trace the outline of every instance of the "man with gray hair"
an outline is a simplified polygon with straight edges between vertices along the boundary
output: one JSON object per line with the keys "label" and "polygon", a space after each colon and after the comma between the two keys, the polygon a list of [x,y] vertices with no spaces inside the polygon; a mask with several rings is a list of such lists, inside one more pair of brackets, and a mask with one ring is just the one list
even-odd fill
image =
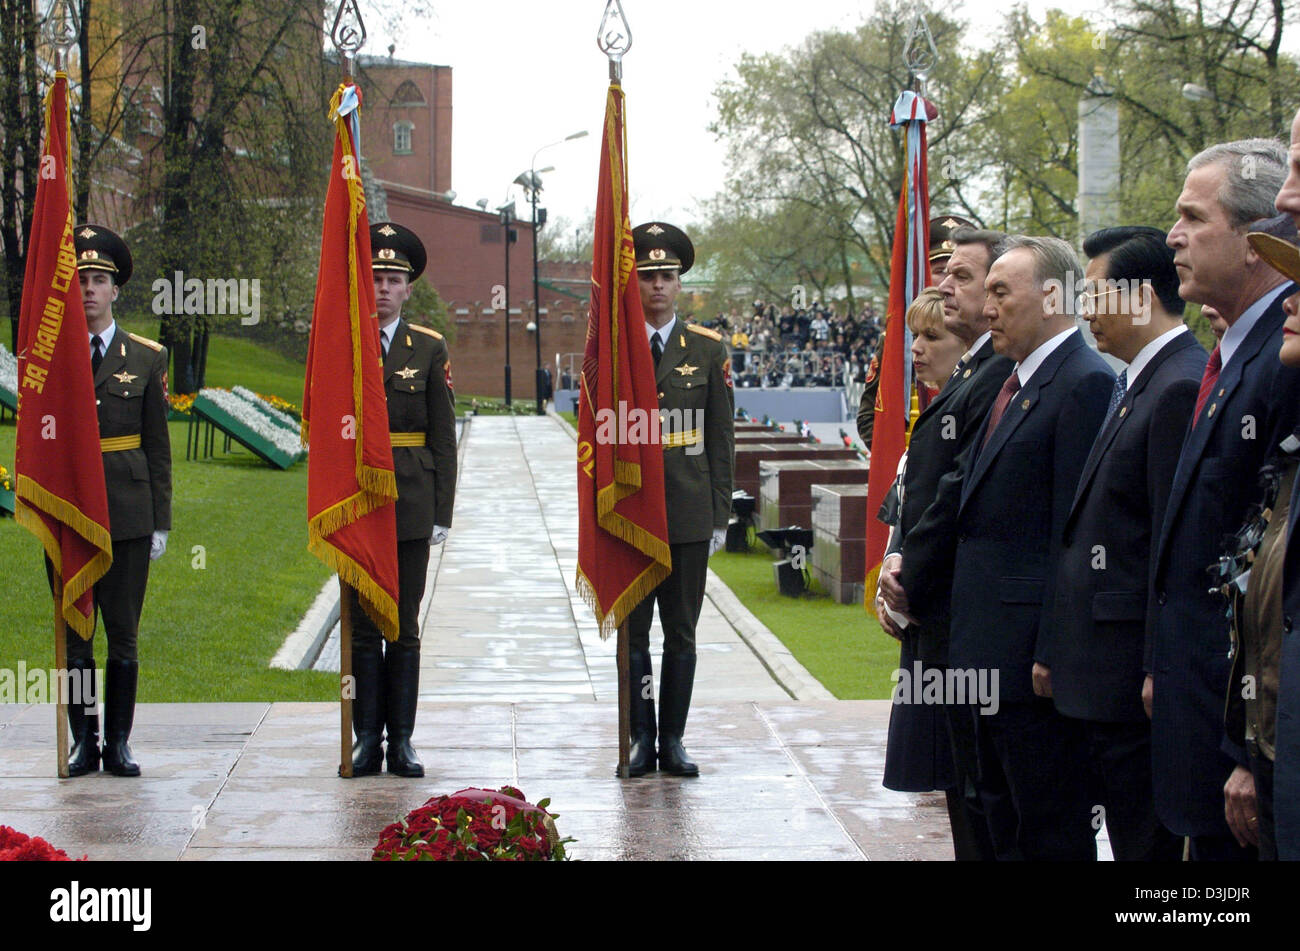
{"label": "man with gray hair", "polygon": [[[1256,496],[1259,469],[1296,427],[1300,371],[1283,367],[1278,360],[1284,314],[1281,304],[1291,285],[1252,251],[1246,237],[1250,222],[1273,215],[1273,203],[1286,175],[1286,152],[1277,140],[1251,139],[1211,146],[1192,159],[1176,208],[1178,219],[1167,238],[1179,276],[1179,296],[1216,309],[1228,327],[1204,371],[1191,424],[1185,436],[1154,555],[1149,602],[1144,699],[1152,719],[1152,776],[1157,817],[1176,835],[1189,837],[1192,860],[1249,860],[1255,858],[1254,784],[1248,769],[1249,753],[1226,739],[1222,725],[1226,693],[1254,689],[1252,684],[1230,683],[1230,633],[1221,595],[1212,592],[1208,568],[1218,561],[1224,536],[1236,532]],[[1239,829],[1231,829],[1225,817],[1225,799],[1235,814],[1243,814]]]}
{"label": "man with gray hair", "polygon": [[998,859],[1087,860],[1096,858],[1091,808],[1097,801],[1085,770],[1085,736],[1080,727],[1057,712],[1051,700],[1034,694],[1031,676],[1035,661],[1051,665],[1045,653],[1054,583],[1052,567],[1060,558],[1064,526],[1084,464],[1107,412],[1115,377],[1100,356],[1088,347],[1075,325],[1075,283],[1084,272],[1073,249],[1060,239],[1015,236],[992,265],[985,280],[985,311],[995,351],[1016,362],[959,470],[941,482],[940,494],[958,493],[948,668],[986,672],[999,684],[997,705],[973,711],[979,771],[976,783]]}

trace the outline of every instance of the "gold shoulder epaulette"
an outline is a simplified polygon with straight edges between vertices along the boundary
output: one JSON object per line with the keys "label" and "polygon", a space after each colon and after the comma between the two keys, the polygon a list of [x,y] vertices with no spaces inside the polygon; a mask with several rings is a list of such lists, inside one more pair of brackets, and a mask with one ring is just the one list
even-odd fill
{"label": "gold shoulder epaulette", "polygon": [[156,351],[162,351],[163,347],[160,343],[133,333],[127,333],[132,340]]}
{"label": "gold shoulder epaulette", "polygon": [[693,332],[717,341],[722,341],[722,335],[714,330],[695,324],[688,324],[687,329]]}
{"label": "gold shoulder epaulette", "polygon": [[425,327],[413,324],[408,324],[409,328],[417,332],[425,334],[439,340],[444,339],[442,334],[430,328]]}

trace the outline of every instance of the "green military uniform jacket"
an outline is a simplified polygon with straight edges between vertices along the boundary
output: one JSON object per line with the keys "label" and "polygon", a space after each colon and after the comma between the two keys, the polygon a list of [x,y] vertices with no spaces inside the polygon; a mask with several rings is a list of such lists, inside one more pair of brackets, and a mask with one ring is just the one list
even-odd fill
{"label": "green military uniform jacket", "polygon": [[[166,378],[168,362],[167,351],[156,342],[128,333],[118,324],[94,378],[100,438],[105,476],[112,541],[117,542],[149,536],[155,531],[171,530],[171,453],[167,420],[169,409]],[[138,437],[138,448],[119,448],[134,443]]]}
{"label": "green military uniform jacket", "polygon": [[446,344],[442,335],[399,318],[383,368],[390,427],[392,434],[424,434],[423,445],[409,447],[395,446],[393,451],[398,494],[396,513],[398,541],[428,540],[436,525],[451,528],[457,473],[457,455],[454,402],[450,384],[450,361]]}
{"label": "green military uniform jacket", "polygon": [[714,530],[727,528],[731,512],[734,460],[734,399],[727,348],[718,333],[695,325],[688,325],[679,318],[675,321],[656,374],[661,420],[669,544],[709,541]]}

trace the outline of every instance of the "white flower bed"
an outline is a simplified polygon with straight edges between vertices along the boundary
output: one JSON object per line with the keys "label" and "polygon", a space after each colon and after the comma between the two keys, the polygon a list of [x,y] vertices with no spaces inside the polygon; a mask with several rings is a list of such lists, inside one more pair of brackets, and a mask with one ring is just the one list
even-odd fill
{"label": "white flower bed", "polygon": [[304,453],[297,423],[290,420],[293,426],[292,430],[273,422],[258,408],[242,397],[230,391],[209,388],[201,391],[200,396],[210,401],[279,451],[293,458],[298,458]]}
{"label": "white flower bed", "polygon": [[18,389],[18,364],[16,358],[4,345],[0,343],[0,385],[9,391],[16,394]]}
{"label": "white flower bed", "polygon": [[296,433],[300,432],[299,422],[286,413],[277,409],[252,391],[240,386],[235,386],[231,392],[235,395],[252,404],[258,410]]}

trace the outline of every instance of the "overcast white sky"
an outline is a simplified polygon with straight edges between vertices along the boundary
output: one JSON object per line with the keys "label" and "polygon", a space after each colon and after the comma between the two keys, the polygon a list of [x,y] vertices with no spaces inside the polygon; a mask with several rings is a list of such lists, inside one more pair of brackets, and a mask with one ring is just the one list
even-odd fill
{"label": "overcast white sky", "polygon": [[[537,167],[556,166],[545,178],[544,204],[553,218],[585,219],[594,211],[601,129],[608,78],[607,61],[594,42],[606,0],[458,0],[434,4],[432,17],[412,21],[397,42],[396,57],[454,67],[454,131],[453,184],[458,204],[469,206],[486,197],[494,208],[515,197],[523,215],[523,192],[509,184],[528,167],[535,151],[578,130],[590,130],[587,138],[548,149],[538,158]],[[635,42],[625,61],[623,86],[627,96],[632,223],[658,218],[686,224],[697,218],[697,203],[719,192],[725,177],[725,150],[707,130],[714,110],[713,89],[732,72],[742,52],[774,51],[797,43],[812,30],[855,27],[873,6],[865,0],[747,0],[623,0]],[[951,7],[972,24],[971,43],[984,43],[1001,22],[1006,4],[997,0],[967,0]],[[1066,6],[1081,12],[1101,7],[1097,0],[1052,3],[1034,0],[1027,5],[1037,17],[1050,7]],[[364,53],[383,56],[391,38],[373,34]],[[881,121],[886,121],[891,103],[881,103]]]}

